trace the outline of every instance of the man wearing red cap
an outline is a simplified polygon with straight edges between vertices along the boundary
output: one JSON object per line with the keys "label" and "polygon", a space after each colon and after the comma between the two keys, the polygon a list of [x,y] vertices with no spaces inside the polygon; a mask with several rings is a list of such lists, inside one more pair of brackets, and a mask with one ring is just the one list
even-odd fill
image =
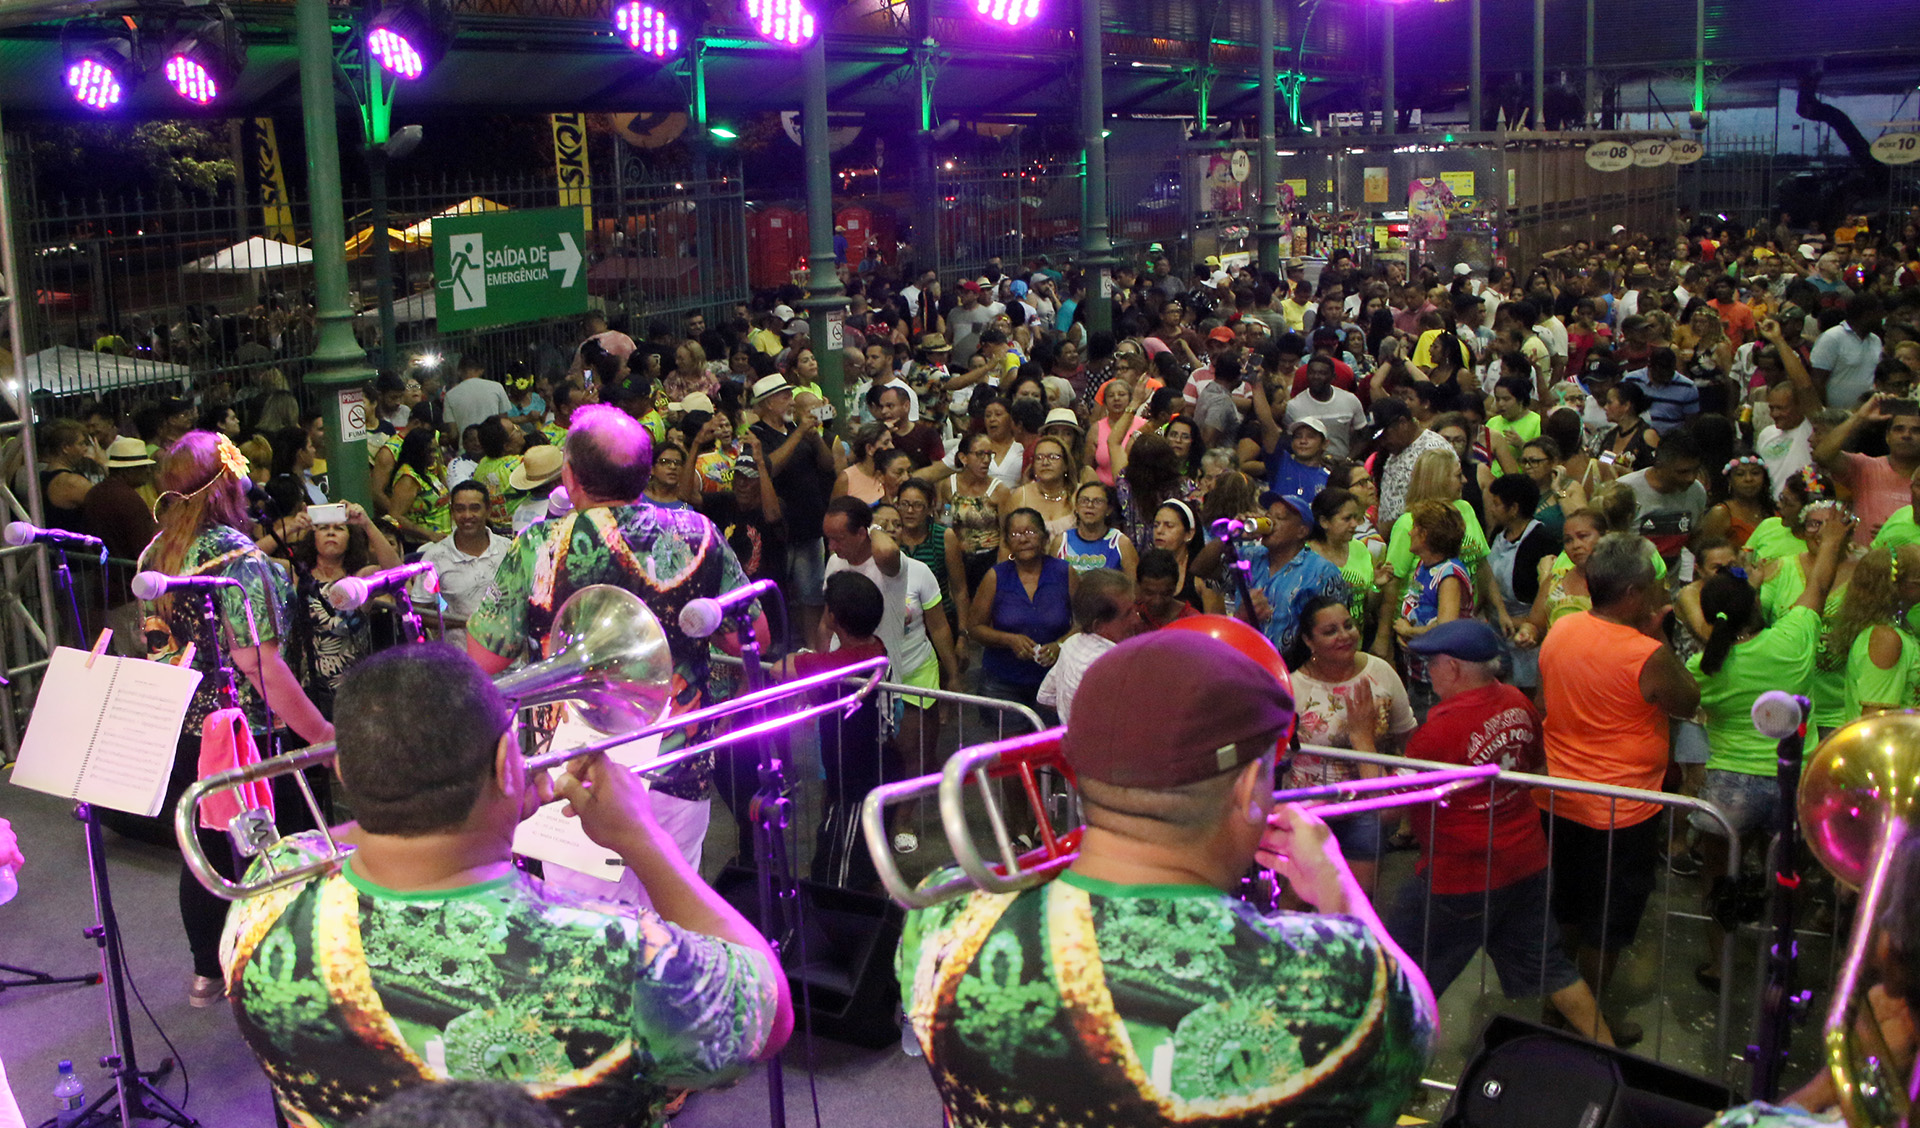
{"label": "man wearing red cap", "polygon": [[[1388,937],[1321,822],[1298,808],[1271,803],[1276,745],[1294,724],[1291,695],[1264,666],[1219,640],[1194,632],[1163,630],[1120,643],[1088,668],[1061,749],[1078,780],[1087,826],[1077,861],[1056,881],[1018,894],[977,894],[910,913],[897,966],[912,1023],[952,1122],[1032,1126],[1079,1123],[1112,1125],[1390,1123],[1416,1085],[1435,1038],[1435,1001],[1418,971]],[[1263,914],[1230,894],[1252,861],[1271,866],[1320,914]]]}

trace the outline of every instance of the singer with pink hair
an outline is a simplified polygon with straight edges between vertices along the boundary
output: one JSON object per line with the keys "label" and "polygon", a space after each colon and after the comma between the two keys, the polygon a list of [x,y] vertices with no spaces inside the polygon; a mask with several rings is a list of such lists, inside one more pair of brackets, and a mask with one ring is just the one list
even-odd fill
{"label": "singer with pink hair", "polygon": [[[306,743],[332,740],[333,725],[309,697],[281,652],[290,628],[293,591],[286,574],[260,551],[247,531],[247,459],[225,435],[192,430],[163,452],[157,484],[161,494],[156,510],[159,532],[140,555],[139,568],[156,573],[158,584],[143,584],[141,607],[149,659],[190,664],[204,675],[190,702],[169,787],[168,817],[181,792],[196,778],[205,730],[251,732],[261,755],[273,755],[275,717]],[[182,865],[179,905],[195,968],[188,999],[196,1008],[212,1005],[226,994],[218,950],[228,904],[205,889]],[[311,829],[311,819],[290,775],[277,780],[281,830]],[[239,872],[225,834],[204,828],[199,832],[208,857],[229,877]],[[327,783],[324,769],[308,777],[324,809]],[[167,587],[166,579],[184,576],[202,583]]]}

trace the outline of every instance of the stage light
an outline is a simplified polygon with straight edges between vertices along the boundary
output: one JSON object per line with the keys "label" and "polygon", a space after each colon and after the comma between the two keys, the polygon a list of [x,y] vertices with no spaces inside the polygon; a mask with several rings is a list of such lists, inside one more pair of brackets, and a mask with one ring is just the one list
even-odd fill
{"label": "stage light", "polygon": [[174,37],[163,53],[163,72],[168,83],[180,96],[198,105],[206,105],[231,88],[245,64],[245,50],[237,26],[228,18],[206,20]]}
{"label": "stage light", "polygon": [[[108,22],[69,26],[63,33],[63,58],[65,65],[65,81],[71,95],[79,104],[96,111],[111,110],[122,102],[127,91],[140,77],[134,29],[130,22],[120,23]],[[66,34],[78,27],[76,38],[67,39]]]}
{"label": "stage light", "polygon": [[712,125],[708,131],[711,137],[724,141],[732,141],[737,139],[738,135],[736,131],[724,125]]}
{"label": "stage light", "polygon": [[402,79],[412,80],[420,78],[443,58],[454,36],[452,17],[445,0],[400,0],[385,5],[368,23],[366,41],[368,52],[389,72]]}
{"label": "stage light", "polygon": [[1041,0],[975,0],[974,6],[978,15],[992,22],[1011,28],[1017,28],[1033,23],[1038,17]]}
{"label": "stage light", "polygon": [[757,34],[773,42],[789,46],[802,46],[813,40],[816,30],[816,17],[802,0],[746,0],[747,11]]}
{"label": "stage light", "polygon": [[674,13],[642,0],[626,0],[614,7],[614,23],[620,38],[635,52],[657,59],[665,59],[679,52],[683,38],[683,32]]}

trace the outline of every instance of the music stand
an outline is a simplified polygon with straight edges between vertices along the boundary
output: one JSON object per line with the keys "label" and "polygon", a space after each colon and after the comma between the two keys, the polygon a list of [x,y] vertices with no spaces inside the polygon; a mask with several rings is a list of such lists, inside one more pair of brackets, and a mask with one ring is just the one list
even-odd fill
{"label": "music stand", "polygon": [[[105,983],[108,987],[110,1052],[100,1057],[100,1064],[111,1071],[115,1085],[88,1104],[74,1124],[75,1128],[99,1128],[117,1123],[123,1128],[131,1128],[135,1120],[161,1119],[184,1128],[198,1128],[199,1122],[174,1105],[158,1089],[155,1083],[172,1072],[173,1059],[164,1059],[159,1070],[140,1071],[131,1035],[122,944],[116,916],[112,905],[103,833],[98,815],[91,803],[79,803],[74,808],[73,817],[84,826],[86,853],[97,923],[82,932],[100,948]],[[58,559],[55,570],[65,594],[78,639],[85,638],[72,576],[64,550],[55,549]],[[118,1105],[117,1116],[107,1108],[110,1101]]]}

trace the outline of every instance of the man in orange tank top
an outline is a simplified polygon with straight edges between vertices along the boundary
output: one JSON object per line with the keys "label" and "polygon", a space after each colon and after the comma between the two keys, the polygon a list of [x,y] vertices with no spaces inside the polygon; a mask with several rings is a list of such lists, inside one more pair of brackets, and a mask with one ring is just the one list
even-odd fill
{"label": "man in orange tank top", "polygon": [[[1603,537],[1586,564],[1593,608],[1556,621],[1541,648],[1540,660],[1545,718],[1544,733],[1548,771],[1553,776],[1631,788],[1660,791],[1669,759],[1668,718],[1693,716],[1700,692],[1677,656],[1661,639],[1658,626],[1669,606],[1640,537],[1622,532]],[[1537,793],[1552,846],[1552,903],[1561,927],[1574,941],[1582,974],[1600,997],[1620,952],[1633,940],[1653,885],[1663,836],[1658,804],[1543,790]],[[1638,1041],[1636,1026],[1609,1019],[1619,1045]]]}

